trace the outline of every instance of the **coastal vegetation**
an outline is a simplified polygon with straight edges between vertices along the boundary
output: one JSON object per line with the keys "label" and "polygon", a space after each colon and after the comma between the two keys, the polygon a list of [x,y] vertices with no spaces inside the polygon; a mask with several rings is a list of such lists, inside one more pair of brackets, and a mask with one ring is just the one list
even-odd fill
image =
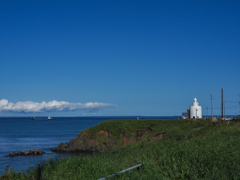
{"label": "coastal vegetation", "polygon": [[[115,120],[105,121],[95,126],[80,132],[78,136],[67,144],[62,144],[57,151],[76,151],[81,152],[81,148],[85,148],[88,151],[92,151],[92,154],[86,155],[79,153],[73,156],[54,159],[42,162],[24,172],[15,172],[11,169],[10,173],[5,173],[0,179],[97,179],[105,177],[141,163],[145,165],[122,174],[117,174],[113,177],[108,179],[240,179],[240,156],[239,152],[240,146],[240,124],[236,121],[232,121],[232,123],[219,121],[214,123],[207,119],[194,120]],[[85,143],[85,146],[74,146],[80,143]],[[91,141],[91,143],[86,144],[86,141]]]}

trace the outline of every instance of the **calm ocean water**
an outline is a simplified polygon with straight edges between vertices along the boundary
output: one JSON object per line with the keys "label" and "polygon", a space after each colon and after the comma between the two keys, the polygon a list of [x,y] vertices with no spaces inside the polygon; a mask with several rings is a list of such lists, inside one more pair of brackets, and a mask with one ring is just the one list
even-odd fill
{"label": "calm ocean water", "polygon": [[[131,116],[129,117],[125,116],[111,117],[55,117],[51,120],[34,120],[30,117],[0,117],[0,176],[4,171],[5,167],[8,165],[18,172],[19,171],[29,169],[27,168],[32,167],[37,163],[47,159],[57,157],[63,156],[59,153],[46,154],[51,152],[51,148],[56,147],[59,143],[64,142],[68,142],[72,139],[76,137],[79,132],[83,130],[93,126],[103,121],[113,119],[119,119],[123,120],[128,119],[135,119],[138,117]],[[26,151],[32,149],[41,149],[47,153],[43,155],[37,156],[16,156],[12,158],[7,156],[10,152],[22,151]],[[154,116],[149,117],[145,116],[141,116],[140,119],[176,119],[182,117],[170,116]]]}

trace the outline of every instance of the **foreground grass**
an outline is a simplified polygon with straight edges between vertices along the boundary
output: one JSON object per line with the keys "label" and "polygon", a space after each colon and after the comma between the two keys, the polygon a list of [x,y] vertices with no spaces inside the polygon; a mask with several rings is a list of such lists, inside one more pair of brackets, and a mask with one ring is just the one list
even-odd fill
{"label": "foreground grass", "polygon": [[[240,155],[238,151],[240,148],[240,130],[239,125],[222,123],[218,124],[212,124],[207,120],[195,121],[187,120],[165,121],[155,122],[145,120],[143,121],[136,121],[134,127],[134,121],[125,121],[127,126],[117,124],[119,128],[115,127],[115,131],[123,131],[124,127],[140,129],[148,127],[151,123],[153,131],[146,134],[146,138],[157,130],[166,131],[166,137],[155,142],[151,142],[143,141],[138,144],[122,148],[114,152],[106,151],[89,156],[76,156],[68,158],[56,159],[52,159],[41,163],[30,169],[25,173],[17,173],[13,172],[3,179],[96,179],[104,177],[135,165],[139,163],[144,163],[144,166],[137,170],[132,170],[121,175],[117,175],[110,179],[200,179],[240,179]],[[96,133],[100,129],[109,130],[109,128],[113,128],[111,123],[115,121],[111,121],[103,123],[96,127]],[[124,123],[124,121],[118,121],[118,123]],[[94,133],[94,129],[90,130]],[[160,123],[161,125],[153,124]]]}

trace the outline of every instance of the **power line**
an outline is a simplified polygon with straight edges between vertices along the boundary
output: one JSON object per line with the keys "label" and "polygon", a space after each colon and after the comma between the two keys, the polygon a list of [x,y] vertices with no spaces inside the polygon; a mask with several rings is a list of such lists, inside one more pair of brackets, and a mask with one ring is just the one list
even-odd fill
{"label": "power line", "polygon": [[[236,106],[230,106],[224,108],[226,108],[239,107],[239,105],[234,105]],[[219,109],[218,110],[222,108],[211,108],[215,110],[215,109]],[[207,110],[209,108],[201,108]]]}
{"label": "power line", "polygon": [[239,101],[227,101],[225,100],[226,103],[239,103]]}
{"label": "power line", "polygon": [[239,107],[239,105],[235,105],[235,106],[226,107],[226,108]]}

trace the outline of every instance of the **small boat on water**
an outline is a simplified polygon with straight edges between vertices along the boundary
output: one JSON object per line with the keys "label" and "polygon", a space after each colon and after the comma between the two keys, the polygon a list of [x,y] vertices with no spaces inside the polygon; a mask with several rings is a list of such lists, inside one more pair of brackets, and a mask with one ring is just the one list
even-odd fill
{"label": "small boat on water", "polygon": [[36,118],[35,116],[31,119],[34,120],[51,120],[53,118],[49,115],[47,118],[41,118],[43,117]]}

